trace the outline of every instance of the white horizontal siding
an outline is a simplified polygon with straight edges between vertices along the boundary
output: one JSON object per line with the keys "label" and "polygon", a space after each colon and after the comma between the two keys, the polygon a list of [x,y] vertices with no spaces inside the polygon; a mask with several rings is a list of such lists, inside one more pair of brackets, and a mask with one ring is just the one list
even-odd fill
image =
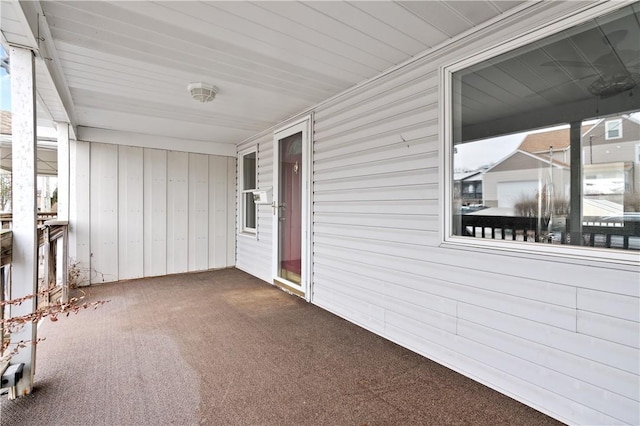
{"label": "white horizontal siding", "polygon": [[[557,413],[565,413],[572,418],[571,423],[582,424],[618,424],[634,420],[633,401],[607,391],[587,385],[581,380],[572,379],[526,360],[492,348],[485,343],[478,343],[459,335],[452,335],[444,331],[433,328],[421,321],[414,321],[394,312],[387,314],[388,323],[387,330],[390,338],[415,350],[456,369],[482,382],[498,388],[501,392],[511,392],[513,396],[524,401],[537,408]],[[553,383],[557,378],[559,382],[557,393],[548,389],[548,385]],[[619,411],[611,412],[610,408],[614,404],[627,414],[621,418]],[[591,402],[599,397],[603,398],[595,407],[585,404],[584,400]],[[576,400],[576,393],[585,398]],[[503,387],[506,382],[510,387]],[[505,375],[510,379],[505,381]]]}
{"label": "white horizontal siding", "polygon": [[636,322],[640,320],[638,308],[638,298],[624,295],[616,294],[605,291],[598,291],[587,289],[578,289],[577,294],[577,305],[578,309],[591,312],[598,313],[611,317],[623,319]]}
{"label": "white horizontal siding", "polygon": [[578,332],[603,339],[637,348],[640,348],[640,323],[637,321],[632,321],[621,319],[606,315],[583,311],[578,311],[577,316],[577,328]]}
{"label": "white horizontal siding", "polygon": [[[313,223],[312,302],[370,330],[433,359],[563,421],[581,424],[639,424],[640,374],[640,290],[637,266],[504,251],[443,246],[440,235],[443,224],[441,187],[442,148],[439,67],[563,16],[562,10],[574,7],[569,4],[528,11],[508,25],[500,23],[446,49],[424,58],[337,97],[314,109],[313,170]],[[271,213],[260,211],[258,238],[238,239],[237,264],[269,282],[272,251]],[[269,147],[259,151],[259,168],[268,170],[272,180],[273,156],[271,134],[250,142]]]}
{"label": "white horizontal siding", "polygon": [[[273,223],[273,213],[271,205],[259,205],[257,215],[256,234],[245,234],[239,233],[237,237],[236,258],[236,264],[237,268],[260,278],[268,282],[272,282],[272,251],[273,237],[272,233]],[[273,188],[273,135],[269,134],[237,147],[239,152],[254,148],[257,152],[257,189]],[[237,229],[241,231],[241,212],[238,208],[236,220]],[[241,196],[239,191],[237,197]]]}
{"label": "white horizontal siding", "polygon": [[605,365],[632,373],[637,376],[640,372],[640,365],[638,361],[640,355],[637,349],[588,335],[546,326],[537,322],[513,316],[483,307],[470,304],[460,304],[458,312],[459,318],[482,325],[492,329],[520,337],[530,341],[542,344],[558,351],[570,353],[591,361],[598,362]]}
{"label": "white horizontal siding", "polygon": [[[637,373],[638,312],[637,271],[596,267],[567,262],[439,247],[442,224],[439,175],[442,161],[440,148],[437,64],[425,64],[384,78],[377,84],[316,111],[314,154],[314,302],[348,319],[429,356],[434,354],[422,341],[441,346],[436,358],[459,371],[476,373],[479,379],[561,418],[636,423],[639,385]],[[594,294],[605,286],[610,304]],[[611,313],[612,306],[620,306],[620,313]]]}

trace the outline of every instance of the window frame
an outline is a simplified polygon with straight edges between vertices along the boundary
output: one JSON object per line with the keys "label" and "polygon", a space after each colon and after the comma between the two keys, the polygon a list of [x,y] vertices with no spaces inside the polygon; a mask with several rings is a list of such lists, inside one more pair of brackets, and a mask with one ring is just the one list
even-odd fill
{"label": "window frame", "polygon": [[545,259],[561,257],[567,261],[588,264],[600,263],[605,265],[612,264],[637,267],[639,263],[637,251],[626,252],[604,248],[581,246],[538,244],[515,241],[473,238],[453,235],[452,206],[455,186],[453,178],[454,172],[453,120],[454,114],[453,74],[477,64],[491,59],[588,21],[627,6],[627,4],[617,4],[601,4],[562,18],[512,38],[508,42],[499,43],[463,58],[455,60],[439,67],[440,97],[440,126],[442,159],[439,177],[443,183],[441,187],[441,248],[458,249],[506,255]]}
{"label": "window frame", "polygon": [[[244,235],[257,236],[258,221],[258,207],[254,202],[254,208],[255,226],[251,227],[247,226],[246,206],[246,194],[253,193],[258,187],[258,146],[254,146],[238,152],[238,173],[239,211],[239,233]],[[255,180],[253,188],[245,189],[244,171],[244,161],[245,157],[252,154],[255,154]]]}
{"label": "window frame", "polygon": [[[613,120],[605,120],[605,140],[612,140],[619,139],[623,138],[622,119],[615,119]],[[616,129],[614,129],[618,131],[618,135],[613,137],[609,137],[609,133],[614,124],[617,124],[617,128]]]}

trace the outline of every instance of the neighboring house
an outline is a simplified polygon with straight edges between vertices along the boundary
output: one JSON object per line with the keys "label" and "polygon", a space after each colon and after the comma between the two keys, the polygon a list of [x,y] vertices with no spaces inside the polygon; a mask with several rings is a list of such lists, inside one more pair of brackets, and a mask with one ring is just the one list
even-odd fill
{"label": "neighboring house", "polygon": [[[625,196],[635,193],[640,186],[639,152],[640,148],[640,123],[628,115],[622,115],[598,120],[594,123],[583,125],[581,131],[582,160],[584,173],[582,174],[585,216],[608,215],[614,212],[622,213]],[[546,182],[553,182],[555,197],[567,198],[570,190],[570,128],[564,128],[529,134],[520,145],[518,149],[488,169],[484,175],[484,204],[489,207],[511,208],[520,200],[534,198]],[[608,209],[597,208],[593,206],[603,206],[602,202],[594,203],[593,200],[607,200]],[[553,168],[549,167],[552,158]],[[617,208],[612,208],[617,203]]]}
{"label": "neighboring house", "polygon": [[[558,129],[528,134],[520,145],[518,149],[538,156],[547,159],[552,155],[554,160],[567,164],[570,162],[570,130],[567,128]],[[587,127],[583,126],[585,132]]]}
{"label": "neighboring house", "polygon": [[552,184],[554,188],[555,196],[562,198],[568,193],[570,178],[570,172],[567,165],[558,161],[546,158],[518,149],[490,168],[484,173],[483,181],[484,193],[483,203],[488,207],[513,208],[519,201],[535,199],[544,186]]}
{"label": "neighboring house", "polygon": [[454,173],[454,197],[460,200],[461,205],[466,206],[466,205],[482,203],[483,197],[483,171],[473,171],[471,172],[466,172]]}
{"label": "neighboring house", "polygon": [[622,204],[623,194],[640,193],[640,123],[634,118],[628,115],[624,115],[600,120],[593,125],[582,137],[582,159],[584,166],[585,195],[596,195],[609,196]]}

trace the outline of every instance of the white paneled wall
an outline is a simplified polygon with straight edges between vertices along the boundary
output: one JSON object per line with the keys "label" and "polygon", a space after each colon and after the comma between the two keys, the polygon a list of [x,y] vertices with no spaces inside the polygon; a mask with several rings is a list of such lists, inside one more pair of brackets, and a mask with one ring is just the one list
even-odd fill
{"label": "white paneled wall", "polygon": [[188,252],[189,270],[201,270],[208,269],[209,255],[208,256],[209,242],[209,202],[208,198],[209,190],[209,161],[207,155],[199,154],[189,154],[189,206],[188,214],[189,226],[189,243]]}
{"label": "white paneled wall", "polygon": [[188,212],[189,204],[189,153],[169,151],[168,156],[168,160],[167,217],[167,274],[188,272],[188,236],[188,226],[189,216]]}
{"label": "white paneled wall", "polygon": [[102,282],[228,267],[235,264],[235,158],[98,143],[75,142],[72,146],[71,210],[76,216],[71,217],[70,254],[92,282]]}
{"label": "white paneled wall", "polygon": [[118,258],[119,263],[118,278],[123,279],[137,278],[143,276],[144,266],[143,258],[144,218],[143,202],[145,198],[140,196],[143,192],[143,148],[120,146],[118,150],[119,157],[118,162],[119,179],[118,194],[119,199],[118,206],[118,247],[119,251]]}
{"label": "white paneled wall", "polygon": [[76,265],[80,274],[77,284],[81,285],[88,284],[90,280],[90,222],[90,172],[91,168],[90,159],[90,144],[85,142],[70,141],[70,180],[69,185],[70,189],[69,232],[69,251],[70,261]]}
{"label": "white paneled wall", "polygon": [[92,282],[111,281],[117,280],[119,276],[118,257],[119,253],[118,240],[119,230],[118,226],[119,212],[119,186],[118,182],[119,176],[119,166],[118,146],[106,144],[95,143],[91,145],[90,157],[90,245],[91,269],[97,271],[97,275],[92,273]]}
{"label": "white paneled wall", "polygon": [[210,267],[217,268],[235,264],[235,245],[229,249],[230,242],[235,243],[235,228],[227,225],[234,222],[236,206],[235,201],[235,192],[228,189],[235,186],[235,159],[216,156],[209,156],[209,184],[208,205],[210,218],[208,232],[208,259]]}
{"label": "white paneled wall", "polygon": [[[441,171],[444,164],[441,118],[439,67],[559,17],[549,9],[540,15],[522,16],[509,25],[497,25],[494,33],[486,31],[380,77],[314,109],[313,166],[313,223],[312,302],[372,331],[466,375],[569,424],[640,424],[640,272],[637,266],[546,255],[529,256],[507,251],[468,248],[442,244],[441,230],[444,225]],[[269,206],[260,207],[257,235],[238,235],[236,267],[271,282],[272,214]],[[238,147],[239,152],[256,145],[258,152],[259,186],[272,186],[272,135],[263,135]]]}
{"label": "white paneled wall", "polygon": [[143,190],[144,200],[144,276],[152,276],[165,275],[167,271],[167,152],[155,149],[144,149],[144,186]]}

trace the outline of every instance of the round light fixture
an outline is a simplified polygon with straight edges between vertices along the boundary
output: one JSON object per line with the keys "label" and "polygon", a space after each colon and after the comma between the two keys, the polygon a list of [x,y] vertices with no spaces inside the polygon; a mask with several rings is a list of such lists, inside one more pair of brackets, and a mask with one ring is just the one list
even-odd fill
{"label": "round light fixture", "polygon": [[191,82],[187,88],[192,97],[196,100],[202,102],[209,102],[213,100],[218,90],[215,86],[206,83],[200,82]]}

